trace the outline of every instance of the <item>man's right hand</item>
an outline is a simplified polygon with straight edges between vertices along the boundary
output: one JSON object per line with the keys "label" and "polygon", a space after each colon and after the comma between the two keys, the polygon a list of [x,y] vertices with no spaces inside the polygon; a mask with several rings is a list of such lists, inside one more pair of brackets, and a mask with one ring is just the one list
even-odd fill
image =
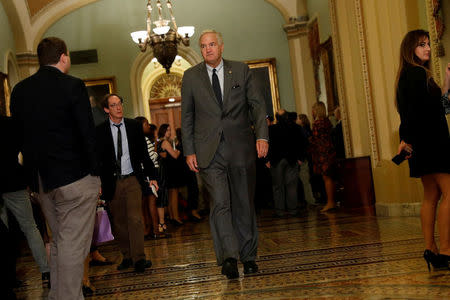
{"label": "man's right hand", "polygon": [[191,171],[198,172],[199,172],[197,161],[196,154],[186,155],[186,162],[189,167]]}

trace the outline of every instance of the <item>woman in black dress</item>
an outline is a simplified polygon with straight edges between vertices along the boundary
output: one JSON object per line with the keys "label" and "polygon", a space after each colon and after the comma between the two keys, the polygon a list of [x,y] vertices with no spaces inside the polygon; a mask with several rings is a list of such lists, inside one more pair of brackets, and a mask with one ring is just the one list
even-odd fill
{"label": "woman in black dress", "polygon": [[145,117],[139,116],[139,117],[134,118],[142,123],[143,129],[150,159],[151,159],[157,171],[157,178],[158,186],[157,197],[153,193],[150,187],[146,186],[143,190],[143,204],[142,208],[144,219],[145,230],[144,230],[146,240],[151,238],[155,239],[169,237],[171,236],[167,232],[167,227],[164,218],[164,213],[165,209],[168,205],[168,195],[164,173],[164,168],[160,164],[160,158],[156,150],[156,134],[157,128],[155,124],[150,124]]}
{"label": "woman in black dress", "polygon": [[176,225],[184,225],[179,216],[178,199],[178,189],[182,184],[182,180],[178,168],[177,159],[180,155],[180,151],[175,146],[171,137],[171,129],[169,124],[162,124],[158,131],[158,143],[157,148],[158,154],[162,157],[161,162],[165,170],[167,182],[169,205],[168,207],[170,220]]}
{"label": "woman in black dress", "polygon": [[[397,76],[397,88],[396,103],[401,121],[399,130],[400,138],[399,153],[403,150],[407,152],[411,177],[421,178],[424,189],[424,198],[421,210],[422,229],[426,245],[424,256],[428,266],[432,264],[434,268],[447,267],[450,256],[450,144],[449,132],[441,99],[450,88],[450,71],[447,67],[445,81],[442,90],[433,79],[429,68],[429,64],[431,52],[428,32],[421,30],[416,30],[408,33],[403,40],[401,45],[399,70]],[[438,224],[440,236],[440,251],[437,247],[434,236],[434,230],[436,215],[436,209],[442,196],[438,212]]]}

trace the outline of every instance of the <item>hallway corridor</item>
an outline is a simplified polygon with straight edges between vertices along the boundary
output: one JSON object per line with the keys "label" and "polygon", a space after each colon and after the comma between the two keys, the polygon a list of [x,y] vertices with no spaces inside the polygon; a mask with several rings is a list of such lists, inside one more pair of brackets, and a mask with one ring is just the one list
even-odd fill
{"label": "hallway corridor", "polygon": [[[426,264],[422,257],[424,246],[420,230],[420,219],[415,217],[378,217],[354,215],[342,212],[320,214],[317,209],[311,209],[294,218],[275,219],[268,210],[259,214],[259,229],[260,235],[258,264],[261,270],[256,274],[244,277],[242,264],[238,264],[241,275],[238,280],[227,280],[216,264],[207,220],[197,224],[189,223],[173,230],[173,238],[146,241],[146,253],[153,263],[153,267],[142,274],[137,274],[130,270],[120,272],[115,269],[121,258],[114,243],[101,247],[101,253],[116,264],[104,267],[90,267],[91,282],[97,289],[95,294],[87,299],[275,299],[382,299],[390,298],[401,299],[450,299],[450,270],[428,272]],[[49,292],[41,287],[40,275],[31,255],[19,258],[17,267],[19,279],[24,280],[24,284],[16,290],[19,299],[41,299]]]}

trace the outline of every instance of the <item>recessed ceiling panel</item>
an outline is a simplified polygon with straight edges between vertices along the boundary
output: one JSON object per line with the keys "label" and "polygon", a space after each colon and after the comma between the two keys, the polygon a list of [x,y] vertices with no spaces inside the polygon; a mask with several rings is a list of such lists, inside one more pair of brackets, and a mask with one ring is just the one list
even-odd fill
{"label": "recessed ceiling panel", "polygon": [[51,3],[54,2],[59,1],[57,0],[26,0],[29,10],[30,16],[32,17],[35,15],[46,6]]}

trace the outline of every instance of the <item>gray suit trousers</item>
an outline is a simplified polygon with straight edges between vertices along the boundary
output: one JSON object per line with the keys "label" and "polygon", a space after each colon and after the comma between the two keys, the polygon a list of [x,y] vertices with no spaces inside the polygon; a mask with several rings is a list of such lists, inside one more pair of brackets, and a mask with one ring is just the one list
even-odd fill
{"label": "gray suit trousers", "polygon": [[84,299],[82,292],[82,281],[84,269],[84,261],[89,252],[93,233],[97,201],[100,188],[100,178],[89,175],[72,183],[52,190],[48,192],[43,192],[41,181],[40,184],[39,200],[43,211],[51,230],[52,235],[50,259],[51,287],[48,298],[52,300],[77,300]]}
{"label": "gray suit trousers", "polygon": [[226,143],[222,140],[212,161],[208,167],[200,169],[200,174],[204,185],[209,193],[211,201],[210,220],[210,226],[218,265],[222,265],[223,261],[228,258],[232,258],[239,259],[243,262],[255,260],[257,252],[258,235],[254,205],[255,183],[255,164],[253,161],[250,165],[239,167],[229,163],[230,159]]}

